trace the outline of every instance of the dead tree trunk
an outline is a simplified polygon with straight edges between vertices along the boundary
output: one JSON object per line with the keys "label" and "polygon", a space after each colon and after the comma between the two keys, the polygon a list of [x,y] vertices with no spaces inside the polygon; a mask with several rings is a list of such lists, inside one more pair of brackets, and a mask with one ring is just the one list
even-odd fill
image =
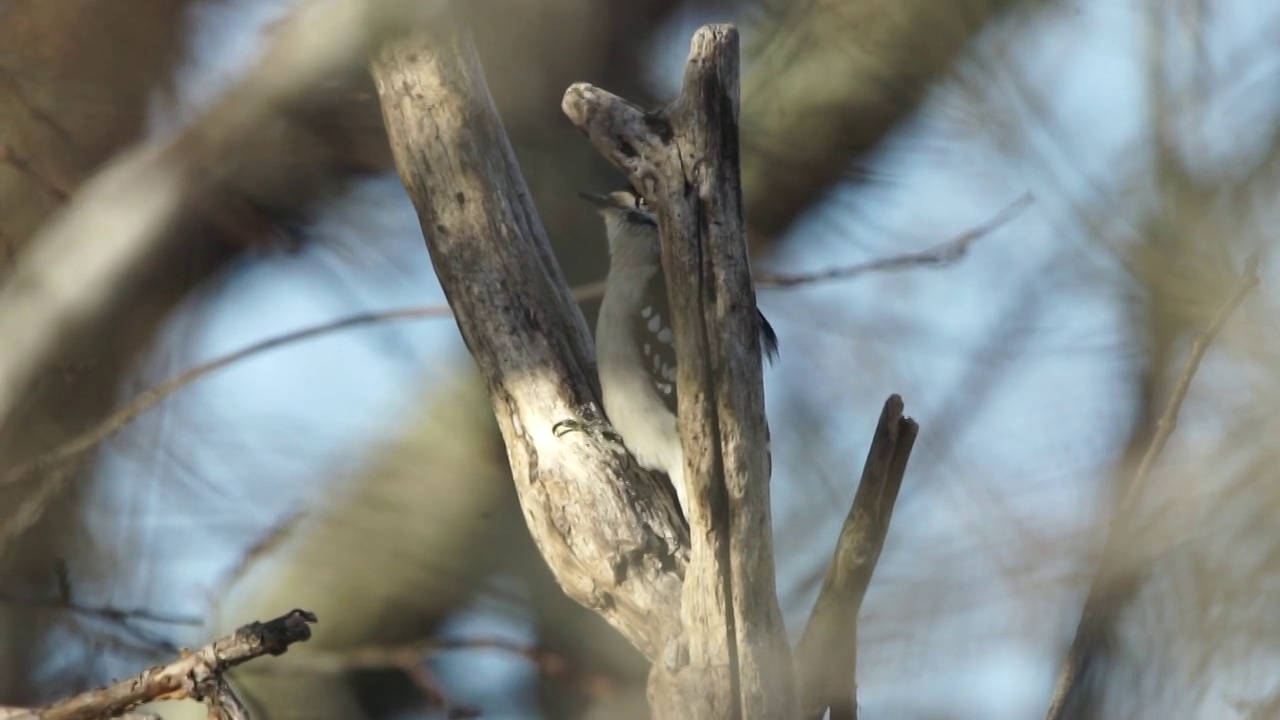
{"label": "dead tree trunk", "polygon": [[688,484],[692,553],[682,601],[683,632],[651,676],[650,701],[659,717],[706,717],[783,718],[797,715],[791,658],[776,594],[770,520],[768,431],[764,413],[759,328],[747,257],[739,172],[739,42],[733,26],[704,27],[695,35],[680,97],[664,110],[649,114],[602,90],[581,84],[569,88],[562,105],[567,115],[628,178],[658,213],[677,349],[680,424]]}
{"label": "dead tree trunk", "polygon": [[[852,652],[828,653],[830,643],[808,643],[798,666],[808,697],[797,697],[796,669],[776,598],[769,504],[769,461],[755,302],[747,259],[738,162],[738,35],[732,26],[709,26],[696,33],[680,99],[662,111],[649,114],[602,90],[580,84],[568,89],[562,108],[603,154],[625,172],[658,213],[679,363],[679,413],[690,498],[688,531],[661,484],[590,434],[554,435],[553,427],[599,399],[590,336],[559,272],[489,94],[472,43],[464,30],[442,27],[385,44],[371,62],[397,167],[417,209],[433,262],[464,339],[486,379],[530,532],[567,594],[604,617],[653,662],[648,693],[654,717],[769,720],[802,717],[801,710],[854,709]],[[806,638],[851,629],[882,542],[916,430],[895,395],[886,405],[862,483],[873,490],[858,493]]]}
{"label": "dead tree trunk", "polygon": [[397,167],[415,205],[433,262],[463,337],[486,382],[508,454],[524,514],[537,545],[569,596],[601,614],[652,661],[675,630],[681,583],[687,559],[687,537],[674,506],[657,479],[627,464],[625,458],[580,432],[556,438],[552,427],[598,397],[590,333],[560,274],[486,86],[473,45],[466,32],[441,28],[437,34],[420,33],[385,44],[371,63]]}

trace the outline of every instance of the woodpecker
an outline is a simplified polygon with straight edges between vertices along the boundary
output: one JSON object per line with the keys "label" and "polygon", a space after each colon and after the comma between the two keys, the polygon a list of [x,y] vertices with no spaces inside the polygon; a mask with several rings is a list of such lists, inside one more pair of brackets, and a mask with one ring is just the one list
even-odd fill
{"label": "woodpecker", "polygon": [[[628,449],[642,467],[665,472],[673,484],[681,510],[688,517],[683,454],[677,423],[677,366],[667,289],[660,259],[661,249],[657,220],[643,198],[625,189],[605,196],[579,193],[582,198],[595,205],[605,222],[610,256],[610,264],[596,327],[596,352],[605,413]],[[777,335],[761,312],[758,316],[762,356],[771,361],[777,356]]]}

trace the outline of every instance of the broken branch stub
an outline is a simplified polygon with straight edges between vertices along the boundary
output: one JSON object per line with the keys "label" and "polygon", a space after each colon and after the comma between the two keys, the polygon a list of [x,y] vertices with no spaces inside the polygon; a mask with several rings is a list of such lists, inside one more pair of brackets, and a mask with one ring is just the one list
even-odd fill
{"label": "broken branch stub", "polygon": [[651,676],[650,699],[656,717],[703,717],[784,718],[797,716],[791,656],[776,597],[769,498],[770,460],[763,397],[759,326],[747,255],[740,184],[738,122],[739,50],[737,30],[729,25],[711,25],[695,33],[680,96],[667,108],[649,114],[615,95],[586,84],[571,85],[561,105],[567,116],[646,198],[658,217],[677,354],[680,427],[685,458],[692,546],[682,605],[683,629]]}
{"label": "broken branch stub", "polygon": [[884,404],[863,469],[852,506],[843,524],[821,589],[795,651],[802,716],[806,720],[820,720],[830,707],[832,720],[857,717],[856,708],[857,623],[860,610],[886,539],[894,507],[919,428],[915,421],[903,415],[904,406],[901,396],[890,395]]}
{"label": "broken branch stub", "polygon": [[284,615],[265,622],[253,622],[239,628],[233,634],[214,641],[194,652],[184,651],[182,657],[166,665],[152,667],[132,677],[64,699],[46,707],[12,715],[0,712],[0,716],[14,720],[94,720],[105,717],[114,717],[143,703],[164,699],[198,698],[206,690],[219,692],[214,703],[230,703],[232,712],[244,709],[225,686],[223,674],[234,667],[265,655],[282,655],[293,644],[311,639],[310,625],[318,622],[314,614],[306,610],[296,609]]}

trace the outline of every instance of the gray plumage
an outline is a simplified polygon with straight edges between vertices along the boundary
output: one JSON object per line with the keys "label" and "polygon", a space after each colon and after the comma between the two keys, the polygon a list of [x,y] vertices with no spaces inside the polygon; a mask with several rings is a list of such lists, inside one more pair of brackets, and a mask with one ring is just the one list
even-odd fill
{"label": "gray plumage", "polygon": [[[656,220],[642,199],[628,191],[618,191],[604,197],[581,193],[582,197],[596,205],[605,222],[610,252],[610,264],[596,328],[596,348],[605,413],[633,456],[644,467],[663,471],[671,478],[682,510],[687,513],[683,455],[676,422],[677,393],[675,348],[665,281],[661,266],[661,246]],[[777,337],[762,313],[759,318],[762,355],[771,360],[777,355]]]}

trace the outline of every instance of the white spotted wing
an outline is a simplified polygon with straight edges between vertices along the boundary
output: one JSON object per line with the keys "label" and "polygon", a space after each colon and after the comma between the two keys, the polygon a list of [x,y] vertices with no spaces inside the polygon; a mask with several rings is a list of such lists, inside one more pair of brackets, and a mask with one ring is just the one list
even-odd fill
{"label": "white spotted wing", "polygon": [[[677,414],[677,365],[674,338],[667,294],[663,274],[660,270],[655,272],[646,284],[642,297],[639,313],[632,324],[632,333],[644,364],[657,394],[673,414]],[[765,359],[773,361],[778,354],[776,333],[763,315],[759,314],[761,350]]]}

